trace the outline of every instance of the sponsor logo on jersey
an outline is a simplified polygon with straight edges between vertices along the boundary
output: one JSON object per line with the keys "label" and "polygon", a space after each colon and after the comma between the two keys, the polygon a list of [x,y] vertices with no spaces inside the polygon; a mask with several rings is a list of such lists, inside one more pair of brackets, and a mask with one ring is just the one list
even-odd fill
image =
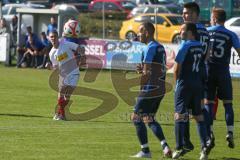
{"label": "sponsor logo on jersey", "polygon": [[62,61],[68,58],[68,56],[67,52],[64,52],[64,53],[57,56],[57,61],[61,62]]}

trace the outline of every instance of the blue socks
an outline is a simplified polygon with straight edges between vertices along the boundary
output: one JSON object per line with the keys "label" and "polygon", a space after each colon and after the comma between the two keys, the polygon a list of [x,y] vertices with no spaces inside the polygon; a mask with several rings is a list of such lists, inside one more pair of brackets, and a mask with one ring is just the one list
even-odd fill
{"label": "blue socks", "polygon": [[234,120],[234,113],[232,105],[232,103],[226,103],[225,105],[224,103],[225,113],[225,117],[226,123],[228,130],[228,132],[233,132]]}
{"label": "blue socks", "polygon": [[184,123],[186,123],[185,127],[184,138],[185,143],[186,142],[190,141],[190,122],[188,121],[186,122]]}
{"label": "blue socks", "polygon": [[[136,132],[143,152],[146,153],[150,152],[148,145],[147,130],[146,126],[145,125],[142,121],[136,121],[138,122],[134,122],[134,124],[136,128]],[[166,141],[165,143],[165,138],[161,127],[159,123],[155,121],[151,122],[148,123],[149,128],[153,131],[154,134],[159,140],[160,141],[163,148],[164,149],[167,145]]]}
{"label": "blue socks", "polygon": [[198,122],[197,123],[197,127],[200,138],[201,144],[203,149],[204,146],[205,148],[206,146],[207,134],[206,129],[206,125],[204,121],[200,121]]}
{"label": "blue socks", "polygon": [[211,120],[210,116],[208,112],[204,107],[203,112],[204,120],[206,125],[206,129],[207,135],[210,139],[211,136],[211,122],[210,124]]}
{"label": "blue socks", "polygon": [[159,123],[155,121],[148,123],[149,128],[151,128],[151,129],[154,134],[159,140],[160,141],[165,140],[165,138],[161,127]]}
{"label": "blue socks", "polygon": [[184,139],[185,131],[187,123],[183,121],[175,121],[175,131],[176,145],[176,149],[178,150],[183,148],[184,141],[183,137]]}
{"label": "blue socks", "polygon": [[207,123],[205,124],[212,125],[213,125],[213,108],[214,104],[212,103],[208,104],[205,104],[205,108],[209,115],[209,117],[205,117],[209,120],[205,122]]}
{"label": "blue socks", "polygon": [[203,109],[203,113],[204,119],[206,126],[207,135],[210,139],[211,136],[211,131],[212,133],[211,128],[211,127],[213,124],[213,110],[214,104],[212,103],[208,103],[210,104],[205,104],[205,108]]}
{"label": "blue socks", "polygon": [[142,121],[137,121],[139,122],[134,122],[134,124],[136,128],[136,132],[141,145],[147,144],[148,142],[147,133],[147,129],[145,125]]}

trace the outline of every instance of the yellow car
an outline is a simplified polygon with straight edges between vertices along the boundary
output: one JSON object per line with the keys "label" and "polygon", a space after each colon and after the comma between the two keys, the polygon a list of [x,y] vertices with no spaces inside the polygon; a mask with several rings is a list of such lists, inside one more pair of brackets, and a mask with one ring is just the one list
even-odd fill
{"label": "yellow car", "polygon": [[127,39],[132,40],[136,39],[138,31],[138,29],[141,23],[147,21],[152,23],[155,24],[156,31],[155,32],[155,38],[157,41],[171,43],[179,43],[180,37],[180,29],[183,22],[181,15],[171,14],[143,14],[132,18],[129,20],[123,21],[121,29],[119,35],[120,33],[120,39]]}

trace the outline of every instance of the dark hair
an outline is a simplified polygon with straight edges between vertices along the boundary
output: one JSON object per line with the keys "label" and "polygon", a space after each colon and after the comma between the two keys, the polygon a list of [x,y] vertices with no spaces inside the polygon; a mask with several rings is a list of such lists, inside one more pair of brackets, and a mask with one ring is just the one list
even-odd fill
{"label": "dark hair", "polygon": [[47,34],[43,31],[42,33],[41,31],[41,35],[45,35]]}
{"label": "dark hair", "polygon": [[193,36],[196,38],[194,39],[197,39],[199,35],[198,34],[196,24],[195,24],[191,22],[186,22],[184,23],[186,26],[186,31],[191,31]]}
{"label": "dark hair", "polygon": [[18,21],[18,19],[17,15],[15,15],[11,18],[13,19],[17,19]]}
{"label": "dark hair", "polygon": [[226,20],[226,13],[224,9],[220,8],[213,8],[212,11],[213,16],[216,18],[217,22],[225,22]]}
{"label": "dark hair", "polygon": [[182,6],[185,8],[189,9],[193,12],[195,12],[199,17],[200,12],[200,8],[198,4],[195,2],[190,2],[186,3]]}
{"label": "dark hair", "polygon": [[143,21],[142,26],[144,26],[144,27],[148,32],[149,34],[154,35],[155,29],[154,25],[150,22],[144,22]]}
{"label": "dark hair", "polygon": [[57,30],[53,30],[49,31],[49,34],[52,33],[57,35],[58,37],[58,33]]}

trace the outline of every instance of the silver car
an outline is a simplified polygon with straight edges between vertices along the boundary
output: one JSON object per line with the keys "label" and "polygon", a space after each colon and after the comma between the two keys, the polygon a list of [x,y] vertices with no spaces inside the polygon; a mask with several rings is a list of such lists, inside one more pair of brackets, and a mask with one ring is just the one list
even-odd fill
{"label": "silver car", "polygon": [[21,3],[23,4],[7,4],[2,7],[2,14],[5,19],[9,22],[10,22],[13,16],[17,14],[16,9],[19,8],[46,8],[44,7],[46,6],[37,4],[33,4],[27,3],[29,4],[25,4]]}
{"label": "silver car", "polygon": [[224,24],[226,28],[236,33],[240,39],[240,17],[234,17],[232,18],[231,18],[224,23],[226,24]]}

